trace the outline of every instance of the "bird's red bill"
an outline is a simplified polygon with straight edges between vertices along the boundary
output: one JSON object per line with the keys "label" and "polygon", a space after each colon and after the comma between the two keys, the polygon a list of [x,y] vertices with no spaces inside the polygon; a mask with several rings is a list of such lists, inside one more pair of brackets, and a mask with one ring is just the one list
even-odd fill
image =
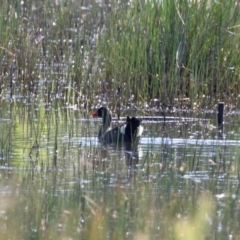
{"label": "bird's red bill", "polygon": [[92,113],[93,118],[94,117],[98,116],[98,112],[96,111]]}

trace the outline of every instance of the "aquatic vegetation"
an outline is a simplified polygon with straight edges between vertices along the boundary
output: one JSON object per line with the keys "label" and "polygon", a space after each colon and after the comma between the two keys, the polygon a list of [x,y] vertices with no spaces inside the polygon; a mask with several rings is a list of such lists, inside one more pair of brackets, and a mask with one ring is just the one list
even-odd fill
{"label": "aquatic vegetation", "polygon": [[239,59],[238,48],[239,36],[238,32],[239,18],[239,5],[235,0],[225,1],[155,1],[135,1],[118,3],[111,1],[106,5],[93,1],[86,4],[73,1],[65,1],[41,3],[26,0],[19,2],[5,2],[1,10],[0,27],[1,91],[1,97],[32,94],[40,96],[48,102],[57,99],[64,99],[69,104],[78,104],[88,108],[98,101],[111,102],[113,109],[119,100],[122,107],[133,103],[138,107],[154,98],[160,99],[164,106],[173,105],[175,99],[189,98],[191,106],[195,103],[205,106],[215,103],[218,99],[238,102],[239,85],[238,73]]}
{"label": "aquatic vegetation", "polygon": [[[53,1],[12,1],[3,1],[0,11],[0,133],[0,238],[5,239],[180,239],[237,239],[239,234],[239,111],[239,34],[239,1],[195,1],[179,0],[161,1],[157,0],[139,1],[71,1],[67,0]],[[114,117],[124,111],[124,116],[154,115],[163,116],[161,121],[146,120],[141,123],[145,129],[139,145],[130,146],[101,145],[96,137],[99,123],[97,119],[90,119],[90,113],[101,105],[113,109]],[[225,101],[224,127],[220,132],[216,127],[216,105],[217,101]],[[168,114],[178,115],[178,119],[170,118]]]}
{"label": "aquatic vegetation", "polygon": [[[108,82],[114,79],[115,85],[124,83],[124,97],[134,95],[136,101],[148,100],[154,98],[159,98],[167,104],[173,102],[174,98],[190,97],[190,102],[207,101],[205,105],[218,99],[228,99],[234,92],[233,102],[238,93],[238,80],[237,69],[239,64],[238,47],[239,36],[238,27],[240,18],[239,11],[239,4],[234,1],[164,1],[160,2],[159,1],[133,1],[130,7],[119,7],[110,13],[108,24],[105,31],[99,39],[98,50],[101,56],[100,61],[104,61],[104,80]],[[204,99],[204,96],[210,96],[209,100]]]}

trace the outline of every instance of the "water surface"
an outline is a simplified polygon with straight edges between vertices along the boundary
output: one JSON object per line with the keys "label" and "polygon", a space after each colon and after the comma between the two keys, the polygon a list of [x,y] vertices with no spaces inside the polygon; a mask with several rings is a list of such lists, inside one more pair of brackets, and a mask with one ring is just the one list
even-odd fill
{"label": "water surface", "polygon": [[[206,192],[212,195],[217,212],[207,220],[212,222],[212,230],[211,235],[219,239],[230,239],[230,234],[237,234],[238,225],[239,177],[238,150],[240,145],[238,127],[233,123],[225,124],[223,132],[219,131],[215,126],[215,114],[209,115],[208,119],[196,118],[192,121],[143,121],[145,131],[137,148],[132,149],[127,146],[118,146],[114,145],[102,146],[96,138],[101,121],[90,118],[90,114],[82,115],[82,109],[50,108],[19,105],[13,102],[11,108],[3,102],[2,109],[3,116],[0,122],[1,133],[1,183],[0,187],[1,203],[0,207],[2,232],[9,236],[10,227],[20,220],[20,226],[25,232],[25,236],[32,237],[66,235],[78,239],[85,239],[87,235],[85,228],[95,224],[93,216],[97,216],[108,225],[103,228],[108,240],[113,238],[120,227],[125,238],[130,239],[145,231],[143,227],[146,223],[151,231],[151,239],[158,239],[163,233],[168,240],[173,230],[166,228],[173,220],[182,219],[186,221],[192,210],[196,207],[199,196]],[[226,226],[225,221],[230,213],[232,224]],[[226,206],[231,206],[227,211]],[[166,214],[166,208],[170,211]],[[18,214],[20,218],[14,218]],[[106,214],[101,215],[102,211]]]}

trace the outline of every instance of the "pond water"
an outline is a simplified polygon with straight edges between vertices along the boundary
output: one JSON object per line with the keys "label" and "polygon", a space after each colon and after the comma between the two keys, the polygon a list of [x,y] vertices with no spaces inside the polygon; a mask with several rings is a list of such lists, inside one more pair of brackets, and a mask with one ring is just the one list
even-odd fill
{"label": "pond water", "polygon": [[[239,112],[231,111],[239,108],[238,84],[232,84],[237,67],[227,66],[224,60],[222,65],[228,69],[222,81],[219,72],[215,81],[214,72],[221,63],[218,59],[228,59],[228,51],[219,57],[203,53],[188,66],[175,59],[179,52],[195,56],[186,47],[186,51],[180,51],[173,46],[182,47],[182,19],[192,19],[193,10],[189,9],[189,17],[185,13],[185,5],[170,3],[164,8],[155,8],[163,4],[144,5],[148,1],[111,1],[107,0],[69,1],[26,1],[4,1],[1,9],[0,82],[0,239],[130,239],[186,239],[240,239],[240,200],[239,196],[240,150]],[[137,108],[142,116],[145,130],[138,146],[103,146],[98,142],[97,134],[102,120],[90,118],[92,109],[102,105],[110,106],[113,110],[120,106],[122,116],[135,114]],[[227,107],[224,116],[224,129],[220,132],[216,127],[216,107],[212,105],[216,98],[228,98],[231,93],[230,101],[237,101]],[[160,116],[159,108],[165,106],[171,107],[166,123]],[[172,27],[181,30],[172,43]],[[226,93],[217,93],[224,82],[229,87]],[[177,16],[169,25],[168,16]],[[156,33],[154,26],[162,30],[164,34]],[[209,41],[202,41],[211,44],[205,49],[215,49]],[[177,62],[184,67],[180,70],[175,67]],[[208,65],[209,76],[203,70]],[[189,92],[190,99],[182,98]],[[150,116],[158,117],[151,120],[146,118]],[[144,102],[156,96],[162,97]],[[158,18],[158,12],[164,13]],[[199,87],[191,89],[194,84]],[[209,84],[212,90],[208,92]],[[182,70],[187,71],[181,75]]]}
{"label": "pond water", "polygon": [[208,224],[204,232],[206,239],[238,239],[239,235],[239,127],[236,123],[237,115],[228,115],[222,133],[215,126],[215,113],[209,114],[204,119],[196,118],[191,121],[143,121],[144,132],[139,144],[134,150],[126,146],[101,146],[96,136],[101,122],[97,119],[88,118],[89,114],[82,115],[83,109],[71,109],[57,106],[47,109],[40,105],[23,105],[16,102],[11,103],[2,101],[0,126],[1,130],[0,142],[1,146],[0,187],[0,208],[1,236],[14,239],[46,238],[91,239],[159,239],[171,239],[176,233],[176,226],[179,220],[186,224],[192,221],[195,211],[202,206],[198,201],[204,195],[206,200],[211,202],[211,210],[204,212],[203,222]]}

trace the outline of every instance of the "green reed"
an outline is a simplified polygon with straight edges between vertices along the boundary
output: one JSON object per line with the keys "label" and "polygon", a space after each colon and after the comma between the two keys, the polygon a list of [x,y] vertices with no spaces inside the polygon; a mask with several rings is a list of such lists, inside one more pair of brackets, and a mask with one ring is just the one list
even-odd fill
{"label": "green reed", "polygon": [[196,98],[201,101],[203,95],[211,96],[212,100],[219,98],[225,99],[238,89],[238,77],[237,72],[239,61],[238,46],[237,42],[239,41],[238,26],[240,18],[239,13],[239,4],[234,1],[167,1],[162,2],[153,0],[144,2],[133,1],[129,7],[119,7],[110,13],[107,29],[99,41],[98,50],[105,61],[104,67],[106,80],[115,79],[116,83],[120,82],[124,83],[124,97],[134,94],[137,101],[159,97],[163,101],[168,101],[172,102],[175,97],[189,97],[193,102]]}
{"label": "green reed", "polygon": [[[95,102],[95,96],[101,93],[107,94],[109,102],[116,106],[116,99],[121,99],[121,104],[126,105],[130,100],[140,105],[144,102],[156,97],[166,104],[172,104],[175,98],[190,97],[191,103],[198,102],[206,105],[218,99],[228,100],[230,95],[232,102],[238,93],[238,67],[239,63],[238,44],[239,5],[235,0],[225,1],[164,1],[151,0],[147,1],[137,1],[118,3],[111,1],[111,6],[99,6],[93,0],[91,8],[86,8],[82,3],[65,1],[41,3],[37,3],[31,1],[13,2],[4,3],[1,10],[0,25],[1,32],[0,57],[3,61],[1,67],[1,94],[10,91],[11,96],[18,93],[25,94],[37,91],[39,80],[49,80],[41,96],[47,101],[51,101],[51,94],[60,94],[69,104],[82,103],[87,108]],[[205,96],[211,97],[207,102]],[[116,93],[120,87],[121,93]]]}
{"label": "green reed", "polygon": [[[121,87],[121,102],[125,107],[131,98],[139,104],[157,96],[165,103],[172,102],[175,97],[189,96],[192,102],[198,100],[210,104],[202,95],[211,96],[211,102],[218,98],[225,98],[238,89],[238,80],[237,69],[239,61],[238,51],[238,2],[231,1],[167,1],[162,4],[156,1],[133,1],[131,6],[112,2],[111,9],[99,7],[93,2],[91,11],[83,8],[79,2],[70,1],[46,2],[22,1],[6,1],[0,11],[0,58],[5,60],[1,67],[1,93],[3,97],[7,93],[28,95],[27,109],[17,101],[11,103],[2,101],[1,117],[11,119],[11,123],[1,123],[1,154],[8,169],[1,168],[0,180],[1,196],[0,238],[7,239],[150,239],[197,239],[227,239],[231,234],[238,239],[238,213],[239,189],[237,180],[239,169],[238,161],[228,164],[221,155],[222,150],[216,149],[216,159],[211,159],[203,155],[201,145],[199,151],[186,146],[184,150],[175,148],[170,144],[159,144],[157,153],[153,155],[154,146],[150,144],[148,151],[137,166],[129,166],[125,158],[116,149],[101,147],[94,144],[87,146],[81,137],[95,136],[95,123],[84,124],[74,120],[88,116],[84,111],[97,101],[95,96],[101,93],[107,93],[107,99],[115,107],[117,90]],[[183,178],[183,174],[192,170],[206,172],[206,178]],[[182,127],[174,126],[171,131],[167,128],[162,130],[162,137],[168,137],[172,131],[189,131]],[[79,103],[80,109],[79,113],[62,107],[65,102],[72,104]],[[101,28],[96,48],[91,45],[91,34]],[[150,137],[156,137],[157,128],[149,126]],[[238,117],[234,121],[236,131],[234,137],[238,139]],[[207,160],[214,160],[214,165],[210,167],[206,164]],[[38,89],[37,80],[42,81],[43,87]],[[201,125],[199,131],[203,136],[205,128]],[[233,155],[237,160],[239,154],[236,146],[236,151]],[[38,64],[43,64],[43,68],[37,68]],[[48,110],[46,103],[51,104]],[[20,168],[9,168],[14,165]]]}

